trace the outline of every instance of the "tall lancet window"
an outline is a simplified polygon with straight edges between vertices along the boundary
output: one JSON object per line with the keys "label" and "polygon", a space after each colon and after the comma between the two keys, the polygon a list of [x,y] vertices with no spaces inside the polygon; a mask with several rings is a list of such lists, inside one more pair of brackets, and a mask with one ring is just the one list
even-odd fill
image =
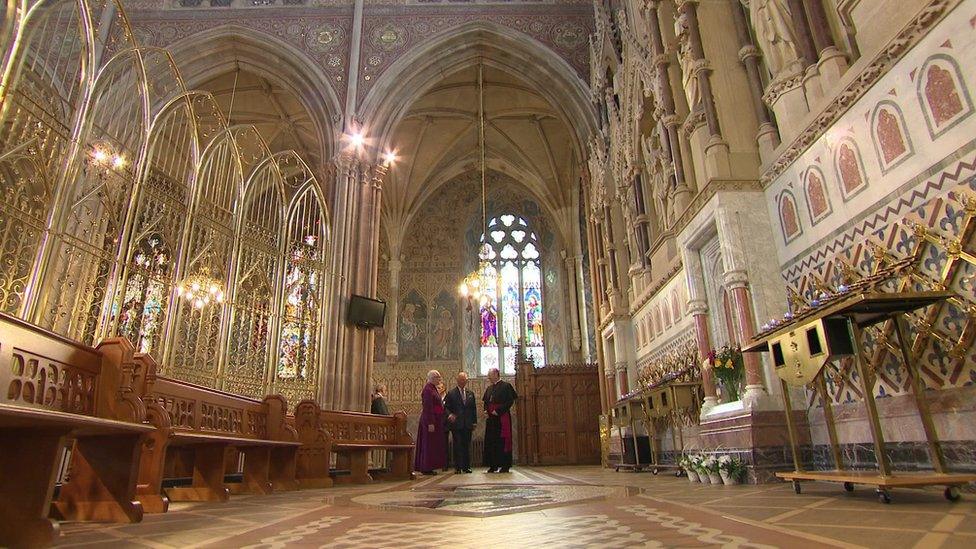
{"label": "tall lancet window", "polygon": [[503,215],[489,220],[487,235],[482,237],[482,242],[487,242],[490,248],[489,259],[491,266],[487,274],[480,311],[481,325],[481,372],[485,373],[496,366],[504,373],[513,373],[518,345],[523,345],[526,354],[539,366],[545,366],[541,258],[537,236],[524,218],[514,215]]}

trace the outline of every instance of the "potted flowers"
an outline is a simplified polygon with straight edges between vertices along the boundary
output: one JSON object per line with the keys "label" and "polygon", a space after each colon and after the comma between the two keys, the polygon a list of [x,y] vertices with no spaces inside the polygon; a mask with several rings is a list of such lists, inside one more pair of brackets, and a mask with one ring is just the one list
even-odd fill
{"label": "potted flowers", "polygon": [[686,473],[690,482],[693,483],[700,481],[698,473],[696,470],[697,462],[697,456],[687,454],[683,454],[679,460],[679,464]]}
{"label": "potted flowers", "polygon": [[739,484],[746,471],[745,463],[736,456],[724,455],[718,459],[719,472],[721,479],[725,485],[732,485]]}
{"label": "potted flowers", "polygon": [[741,349],[737,346],[725,345],[719,349],[710,351],[706,358],[706,367],[710,369],[721,384],[723,392],[729,402],[739,401],[739,386],[742,380],[744,372],[744,367]]}
{"label": "potted flowers", "polygon": [[723,483],[720,474],[719,462],[713,455],[708,455],[702,461],[701,468],[705,473],[708,478],[710,483],[718,485]]}

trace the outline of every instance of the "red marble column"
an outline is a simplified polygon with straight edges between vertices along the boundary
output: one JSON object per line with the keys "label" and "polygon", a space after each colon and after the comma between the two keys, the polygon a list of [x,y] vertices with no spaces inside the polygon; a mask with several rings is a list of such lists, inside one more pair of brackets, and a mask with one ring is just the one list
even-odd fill
{"label": "red marble column", "polygon": [[[752,313],[751,301],[748,291],[744,283],[738,283],[731,289],[740,331],[740,341],[744,343],[749,341],[755,334],[755,324]],[[746,377],[746,385],[760,386],[764,384],[761,369],[761,364],[758,353],[744,353],[744,361]]]}
{"label": "red marble column", "polygon": [[618,397],[630,392],[626,365],[625,363],[623,364],[618,364],[616,368],[617,369],[618,385]]}
{"label": "red marble column", "polygon": [[[696,339],[700,355],[703,361],[710,350],[711,350],[710,337],[707,318],[707,313],[703,310],[697,310],[693,312],[693,316],[696,332]],[[706,368],[702,368],[701,373],[704,395],[707,400],[710,397],[717,402],[717,393],[711,370]]]}

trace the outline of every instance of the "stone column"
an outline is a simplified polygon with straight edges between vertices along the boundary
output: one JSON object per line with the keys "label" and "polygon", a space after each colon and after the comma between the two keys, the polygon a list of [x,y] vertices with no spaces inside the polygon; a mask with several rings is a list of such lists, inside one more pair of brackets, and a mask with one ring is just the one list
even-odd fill
{"label": "stone column", "polygon": [[[748,278],[744,270],[730,270],[723,274],[725,287],[730,291],[733,301],[733,307],[739,329],[739,343],[743,344],[751,340],[756,333],[754,320],[752,312],[752,304],[747,285]],[[761,360],[758,353],[744,353],[745,376],[746,385],[742,400],[749,407],[754,407],[766,393],[763,377]]]}
{"label": "stone column", "polygon": [[364,411],[368,400],[372,334],[361,328],[349,325],[346,321],[346,312],[350,296],[356,294],[371,296],[375,294],[378,260],[379,213],[381,197],[380,180],[385,172],[364,162],[354,154],[342,153],[336,160],[335,212],[332,218],[334,224],[332,233],[334,246],[331,259],[332,285],[323,360],[325,364],[321,397],[323,405],[332,409]]}
{"label": "stone column", "polygon": [[832,34],[822,0],[806,0],[804,4],[806,8],[811,32],[818,56],[818,72],[821,78],[821,85],[826,95],[826,90],[833,86],[847,70],[848,64],[846,57],[837,46]]}
{"label": "stone column", "polygon": [[388,263],[390,274],[390,279],[389,286],[390,290],[389,303],[389,319],[386,330],[387,334],[387,347],[386,352],[388,359],[396,360],[398,356],[398,321],[399,289],[400,273],[402,265],[401,259],[397,258],[391,258]]}
{"label": "stone column", "polygon": [[760,70],[760,53],[757,47],[753,44],[748,25],[740,0],[729,0],[740,48],[739,57],[749,80],[751,96],[753,100],[753,108],[759,123],[757,138],[761,160],[765,163],[772,162],[775,149],[779,146],[780,140],[778,131],[771,119],[770,114],[763,100],[763,85]]}
{"label": "stone column", "polygon": [[604,387],[606,399],[604,403],[606,409],[604,413],[608,413],[619,398],[619,394],[617,391],[615,368],[612,366],[605,369],[603,373],[604,377]]}
{"label": "stone column", "polygon": [[[704,361],[708,353],[712,349],[708,324],[708,309],[707,302],[702,299],[694,299],[688,301],[688,311],[693,316],[696,333],[696,340],[700,357]],[[711,370],[706,368],[702,367],[701,372],[704,400],[700,415],[704,416],[718,404],[717,393]]]}
{"label": "stone column", "polygon": [[807,21],[804,3],[810,0],[787,0],[793,24],[793,29],[797,39],[797,46],[798,52],[803,60],[806,67],[817,63],[818,57],[815,45],[810,31],[810,27]]}
{"label": "stone column", "polygon": [[723,140],[713,92],[710,79],[711,68],[705,55],[697,12],[698,0],[684,0],[679,9],[680,17],[684,19],[688,32],[687,40],[694,63],[694,69],[701,95],[701,102],[708,132],[708,138],[704,145],[706,174],[711,178],[730,177],[731,169],[728,144]]}
{"label": "stone column", "polygon": [[571,351],[575,353],[579,353],[581,349],[581,326],[578,303],[578,295],[576,271],[576,257],[570,255],[563,251],[562,254],[566,271],[567,288],[569,296],[569,306],[571,322]]}
{"label": "stone column", "polygon": [[676,114],[676,107],[669,73],[671,65],[671,59],[666,50],[661,32],[659,11],[660,7],[660,0],[650,0],[646,11],[647,21],[651,43],[657,91],[660,100],[661,118],[661,143],[665,154],[672,166],[671,181],[674,191],[674,211],[679,212],[684,210],[691,198],[691,192],[687,183],[681,151],[681,141],[678,129],[679,123]]}

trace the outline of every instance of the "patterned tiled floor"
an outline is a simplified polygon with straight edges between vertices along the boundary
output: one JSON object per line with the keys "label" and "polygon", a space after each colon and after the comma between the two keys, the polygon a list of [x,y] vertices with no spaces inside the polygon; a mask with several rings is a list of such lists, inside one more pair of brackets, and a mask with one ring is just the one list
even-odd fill
{"label": "patterned tiled floor", "polygon": [[63,524],[61,547],[334,547],[338,548],[483,547],[776,547],[791,548],[818,547],[948,548],[976,547],[976,496],[967,495],[956,505],[944,501],[939,492],[897,490],[894,505],[882,506],[867,488],[849,495],[834,485],[806,484],[803,495],[795,495],[788,484],[731,487],[692,485],[686,480],[664,475],[617,473],[593,467],[520,468],[507,475],[440,475],[415,481],[273,494],[269,496],[236,496],[227,504],[174,504],[166,515],[147,515],[143,523],[130,525]]}

